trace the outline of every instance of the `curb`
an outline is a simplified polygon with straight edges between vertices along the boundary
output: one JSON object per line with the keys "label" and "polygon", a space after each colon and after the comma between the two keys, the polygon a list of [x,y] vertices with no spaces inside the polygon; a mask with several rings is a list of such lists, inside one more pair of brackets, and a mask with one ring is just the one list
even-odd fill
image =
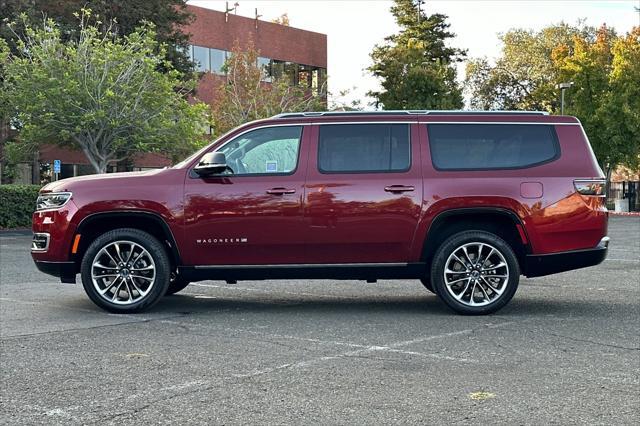
{"label": "curb", "polygon": [[31,229],[27,228],[15,228],[11,229],[0,229],[0,236],[15,235],[19,235],[23,236],[31,235],[32,233]]}

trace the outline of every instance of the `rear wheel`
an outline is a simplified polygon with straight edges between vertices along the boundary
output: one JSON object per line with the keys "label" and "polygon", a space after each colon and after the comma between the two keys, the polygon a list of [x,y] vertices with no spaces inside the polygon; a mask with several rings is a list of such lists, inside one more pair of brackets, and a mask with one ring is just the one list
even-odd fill
{"label": "rear wheel", "polygon": [[484,231],[465,231],[454,235],[445,241],[436,252],[432,265],[431,278],[435,291],[448,306],[458,313],[474,315],[494,313],[510,301],[518,287],[520,271],[516,255],[508,244],[498,236]]}
{"label": "rear wheel", "polygon": [[81,276],[84,289],[92,301],[105,310],[117,313],[127,313],[140,312],[153,306],[166,292],[169,283],[170,269],[168,256],[162,244],[153,236],[137,229],[124,228],[110,231],[98,237],[88,248],[84,256],[81,267]]}

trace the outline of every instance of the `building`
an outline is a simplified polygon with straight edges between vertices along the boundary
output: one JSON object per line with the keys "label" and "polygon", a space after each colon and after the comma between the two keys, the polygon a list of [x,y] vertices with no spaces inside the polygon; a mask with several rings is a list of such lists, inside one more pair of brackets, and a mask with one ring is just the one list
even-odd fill
{"label": "building", "polygon": [[[189,55],[196,64],[196,70],[202,73],[197,90],[197,97],[210,105],[214,99],[216,85],[224,82],[223,64],[236,42],[245,47],[250,40],[260,53],[258,64],[263,70],[263,80],[267,85],[275,77],[287,76],[291,84],[304,85],[313,91],[325,90],[327,70],[327,35],[260,20],[244,17],[229,13],[188,5],[188,10],[195,15],[194,21],[184,30],[191,35],[191,44],[189,48]],[[16,183],[47,182],[52,178],[52,166],[55,159],[61,160],[62,164],[58,179],[94,173],[92,168],[82,152],[55,146],[43,146],[39,153],[38,159],[30,163],[20,164],[17,171]],[[168,159],[158,154],[142,154],[127,166],[113,164],[108,171],[139,170],[165,167],[171,163]]]}

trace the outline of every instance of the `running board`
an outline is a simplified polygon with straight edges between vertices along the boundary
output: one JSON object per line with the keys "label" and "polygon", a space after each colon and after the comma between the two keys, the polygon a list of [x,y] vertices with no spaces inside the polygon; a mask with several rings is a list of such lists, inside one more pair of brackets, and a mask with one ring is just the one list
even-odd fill
{"label": "running board", "polygon": [[321,279],[354,280],[401,279],[417,279],[426,276],[426,264],[422,262],[414,263],[366,263],[344,264],[294,264],[284,265],[280,264],[272,265],[212,265],[182,266],[178,268],[180,276],[189,281],[216,280],[226,280],[230,281],[239,280],[292,279]]}

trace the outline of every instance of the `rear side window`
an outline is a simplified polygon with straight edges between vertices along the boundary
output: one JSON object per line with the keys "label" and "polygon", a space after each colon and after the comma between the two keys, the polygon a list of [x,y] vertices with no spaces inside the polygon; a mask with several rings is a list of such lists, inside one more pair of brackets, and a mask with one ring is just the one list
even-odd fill
{"label": "rear side window", "polygon": [[560,151],[555,130],[552,125],[506,124],[429,124],[428,129],[429,141],[432,160],[434,167],[439,170],[480,170],[525,168],[551,161],[559,157]]}
{"label": "rear side window", "polygon": [[319,148],[318,161],[319,170],[324,173],[400,172],[409,170],[410,164],[410,149],[409,124],[344,124],[342,125],[320,125],[319,130]]}

